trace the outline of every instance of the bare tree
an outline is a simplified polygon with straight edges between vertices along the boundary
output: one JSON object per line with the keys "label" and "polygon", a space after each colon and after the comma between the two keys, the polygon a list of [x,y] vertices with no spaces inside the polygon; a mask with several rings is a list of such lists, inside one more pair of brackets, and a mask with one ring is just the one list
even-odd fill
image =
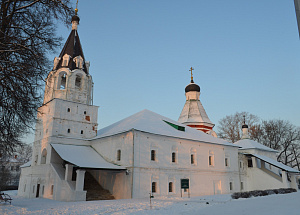
{"label": "bare tree", "polygon": [[242,135],[242,129],[241,131],[242,126],[244,123],[244,115],[246,123],[249,127],[249,135],[254,139],[259,139],[261,131],[261,129],[259,125],[259,118],[256,116],[247,112],[238,112],[232,115],[226,116],[219,121],[218,131],[217,133],[219,137],[227,140],[232,142],[232,143],[237,141],[241,139]]}
{"label": "bare tree", "polygon": [[49,53],[53,52],[60,44],[61,38],[55,35],[55,31],[56,27],[54,22],[57,20],[65,22],[69,21],[72,10],[69,0],[1,0],[0,3],[0,98],[0,154],[8,153],[12,154],[16,147],[22,144],[20,140],[22,136],[31,128],[33,122],[35,121],[37,108],[42,104],[41,96],[43,81],[50,67],[50,64],[47,57]]}
{"label": "bare tree", "polygon": [[300,128],[295,126],[288,121],[280,120],[270,120],[262,122],[262,128],[263,134],[261,139],[261,143],[271,148],[279,151],[278,155],[277,160],[287,165],[293,167],[297,167],[300,171],[300,165],[299,167],[300,159]]}

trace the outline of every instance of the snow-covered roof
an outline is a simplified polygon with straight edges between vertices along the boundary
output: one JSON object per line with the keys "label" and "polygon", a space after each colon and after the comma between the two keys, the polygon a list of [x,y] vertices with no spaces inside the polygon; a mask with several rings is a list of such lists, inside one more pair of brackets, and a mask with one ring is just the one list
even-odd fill
{"label": "snow-covered roof", "polygon": [[[139,112],[122,120],[102,129],[98,131],[98,134],[96,138],[100,138],[109,136],[121,133],[126,132],[133,129],[154,134],[180,138],[198,141],[209,143],[219,144],[223,145],[236,146],[222,139],[216,138],[201,131],[189,127],[178,122],[165,117],[151,111],[145,109],[145,110]],[[167,122],[184,127],[185,131],[178,130],[167,123]]]}
{"label": "snow-covered roof", "polygon": [[26,163],[20,166],[22,168],[26,167],[30,167],[32,162],[31,160]]}
{"label": "snow-covered roof", "polygon": [[178,120],[181,123],[207,123],[212,125],[213,127],[214,125],[210,120],[200,100],[187,100],[185,104]]}
{"label": "snow-covered roof", "polygon": [[266,151],[275,152],[279,152],[275,150],[261,144],[257,142],[250,139],[242,139],[238,141],[233,144],[237,145],[241,147],[241,149],[257,149]]}
{"label": "snow-covered roof", "polygon": [[108,162],[90,146],[75,145],[63,144],[51,144],[51,145],[60,156],[63,160],[67,161],[79,167],[86,168],[108,169],[120,170],[124,170],[127,168],[120,166],[116,165]]}
{"label": "snow-covered roof", "polygon": [[299,173],[300,173],[300,171],[297,170],[288,166],[284,165],[284,164],[270,158],[266,156],[255,154],[249,154],[264,161],[270,164],[279,168],[288,172]]}

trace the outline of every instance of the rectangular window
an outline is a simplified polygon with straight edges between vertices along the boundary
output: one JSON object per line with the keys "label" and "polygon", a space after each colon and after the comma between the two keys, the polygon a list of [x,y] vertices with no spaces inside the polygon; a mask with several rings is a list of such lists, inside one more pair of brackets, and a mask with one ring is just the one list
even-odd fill
{"label": "rectangular window", "polygon": [[156,193],[156,182],[152,182],[152,193]]}
{"label": "rectangular window", "polygon": [[121,159],[121,150],[118,150],[117,153],[117,161],[120,161]]}
{"label": "rectangular window", "polygon": [[226,158],[225,159],[225,166],[228,167],[229,166],[229,162],[227,161],[230,159]]}
{"label": "rectangular window", "polygon": [[169,192],[173,192],[173,182],[169,182]]}
{"label": "rectangular window", "polygon": [[231,181],[229,184],[230,190],[233,190],[233,183]]}
{"label": "rectangular window", "polygon": [[191,154],[191,164],[194,164],[195,162],[194,158],[194,154]]}
{"label": "rectangular window", "polygon": [[54,185],[51,185],[51,193],[49,194],[53,195]]}
{"label": "rectangular window", "polygon": [[253,167],[252,158],[250,157],[248,157],[248,167]]}
{"label": "rectangular window", "polygon": [[156,155],[155,150],[151,150],[151,161],[155,161],[156,159]]}
{"label": "rectangular window", "polygon": [[176,161],[176,153],[174,151],[172,154],[172,162],[175,163]]}
{"label": "rectangular window", "polygon": [[212,155],[210,155],[209,158],[209,166],[214,166],[214,160]]}

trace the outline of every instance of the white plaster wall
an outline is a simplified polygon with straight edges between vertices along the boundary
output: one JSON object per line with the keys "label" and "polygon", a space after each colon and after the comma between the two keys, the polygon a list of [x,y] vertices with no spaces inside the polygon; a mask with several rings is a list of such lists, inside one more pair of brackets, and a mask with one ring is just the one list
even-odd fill
{"label": "white plaster wall", "polygon": [[[126,167],[132,167],[133,165],[133,135],[132,131],[128,131],[130,132],[124,132],[124,133],[111,136],[99,139],[95,139],[90,141],[91,144],[94,149],[108,161],[113,163],[119,165]],[[121,160],[117,162],[117,150],[121,150]]]}
{"label": "white plaster wall", "polygon": [[127,199],[131,198],[132,184],[132,174],[125,175],[125,171],[100,170],[93,170],[89,172],[93,175],[93,176],[103,188],[107,189],[115,198],[116,199]]}
{"label": "white plaster wall", "polygon": [[276,152],[272,152],[258,149],[240,149],[239,151],[243,153],[257,154],[259,155],[266,156],[275,160],[276,161],[277,161],[277,157]]}
{"label": "white plaster wall", "polygon": [[[231,192],[239,191],[238,157],[238,148],[234,147],[203,143],[194,141],[156,135],[135,131],[134,136],[134,159],[133,198],[147,197],[151,189],[151,183],[154,181],[158,183],[158,191],[153,195],[173,195],[180,196],[180,179],[185,178],[190,178],[190,194],[193,196],[214,194],[214,182],[221,182],[220,193],[230,193],[229,188],[229,182],[233,182],[233,189]],[[196,152],[196,165],[191,165],[191,151]],[[168,193],[168,183],[172,180],[175,189],[173,193]],[[210,152],[214,155],[214,166],[209,166],[208,161]],[[171,159],[173,150],[177,151],[177,160],[174,164]],[[150,156],[152,150],[156,150],[156,161],[151,161]],[[225,167],[225,154],[229,159],[229,167]]]}

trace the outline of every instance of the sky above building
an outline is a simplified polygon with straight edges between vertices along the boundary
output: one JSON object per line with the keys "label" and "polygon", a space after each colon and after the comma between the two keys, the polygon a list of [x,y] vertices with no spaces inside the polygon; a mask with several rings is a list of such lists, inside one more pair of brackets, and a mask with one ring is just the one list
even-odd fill
{"label": "sky above building", "polygon": [[[207,1],[191,0],[116,0],[112,1],[104,0],[95,0],[83,1],[79,0],[78,13],[80,20],[78,31],[86,60],[91,62],[90,72],[94,82],[94,105],[100,106],[98,114],[98,128],[102,128],[144,109],[150,110],[177,121],[185,102],[185,87],[190,81],[189,67],[194,67],[194,80],[201,88],[200,99],[211,121],[217,125],[220,119],[236,112],[246,111],[256,115],[265,120],[272,119],[280,119],[287,120],[300,127],[300,95],[300,44],[294,5],[294,0],[285,1],[263,0],[258,1],[224,0]],[[62,36],[65,42],[71,29],[59,23],[57,34]],[[59,55],[62,46],[50,59]]]}

